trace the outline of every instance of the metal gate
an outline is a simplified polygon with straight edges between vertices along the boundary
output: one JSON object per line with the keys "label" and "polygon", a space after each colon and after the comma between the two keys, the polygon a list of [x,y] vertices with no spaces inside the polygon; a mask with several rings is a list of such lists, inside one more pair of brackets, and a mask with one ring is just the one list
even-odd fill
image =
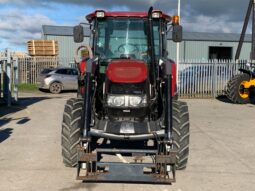
{"label": "metal gate", "polygon": [[3,102],[9,106],[14,102],[17,102],[18,100],[18,91],[17,87],[18,79],[18,73],[17,60],[12,57],[10,51],[8,50],[6,50],[3,56],[4,57],[0,57],[0,102]]}
{"label": "metal gate", "polygon": [[238,69],[241,68],[245,68],[247,61],[239,61],[237,62],[229,60],[213,60],[203,61],[195,60],[187,61],[187,60],[180,63],[179,67],[178,82],[178,90],[180,98],[214,98],[221,95],[225,94],[227,88],[227,84],[230,79],[239,72]]}

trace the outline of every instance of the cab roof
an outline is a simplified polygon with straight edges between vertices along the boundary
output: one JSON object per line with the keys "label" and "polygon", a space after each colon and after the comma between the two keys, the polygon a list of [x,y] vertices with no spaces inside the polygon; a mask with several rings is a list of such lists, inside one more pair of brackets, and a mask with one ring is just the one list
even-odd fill
{"label": "cab roof", "polygon": [[[96,10],[96,11],[86,16],[86,19],[90,22],[96,17],[96,13],[99,12],[103,12],[105,13],[105,17],[133,17],[142,18],[146,18],[148,17],[148,13],[146,12],[109,12],[102,10]],[[160,16],[165,19],[169,22],[170,22],[172,18],[170,18],[172,17],[159,10],[153,10],[153,12],[158,12],[162,15]]]}

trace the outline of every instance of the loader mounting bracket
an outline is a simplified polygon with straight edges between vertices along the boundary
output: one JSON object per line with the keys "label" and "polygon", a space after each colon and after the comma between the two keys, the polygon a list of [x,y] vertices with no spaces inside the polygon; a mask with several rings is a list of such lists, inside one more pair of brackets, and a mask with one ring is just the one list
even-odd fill
{"label": "loader mounting bracket", "polygon": [[[170,184],[176,181],[175,171],[176,155],[177,152],[172,150],[165,155],[158,153],[158,150],[148,150],[126,149],[97,149],[92,153],[86,153],[86,149],[78,148],[77,180],[81,180],[84,182],[92,182],[131,183],[168,184]],[[130,153],[134,158],[134,162],[125,162],[127,163],[119,162],[102,162],[98,160],[100,158],[99,155],[104,154],[122,154],[125,153]],[[144,162],[143,158],[149,155],[154,156],[154,161],[150,163]]]}

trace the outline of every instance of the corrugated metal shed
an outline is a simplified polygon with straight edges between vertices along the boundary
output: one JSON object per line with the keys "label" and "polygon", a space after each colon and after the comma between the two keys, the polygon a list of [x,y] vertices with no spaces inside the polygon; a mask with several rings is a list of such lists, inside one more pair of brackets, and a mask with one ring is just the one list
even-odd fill
{"label": "corrugated metal shed", "polygon": [[74,57],[75,51],[80,45],[85,44],[89,44],[89,41],[90,31],[88,28],[84,28],[84,36],[85,38],[83,43],[74,43],[73,38],[73,27],[67,26],[57,26],[43,25],[42,28],[42,38],[45,40],[54,40],[58,41],[59,47],[59,55],[61,63],[60,64],[64,66],[69,66],[73,64],[74,62]]}
{"label": "corrugated metal shed", "polygon": [[[183,40],[192,41],[217,41],[234,42],[238,42],[240,38],[240,36],[239,34],[227,33],[210,33],[192,32],[184,32],[183,35]],[[44,36],[45,35],[49,35],[64,36],[73,36],[73,27],[67,26],[57,26],[43,25],[42,27]],[[89,37],[90,35],[90,31],[88,28],[84,28],[84,36]],[[252,35],[246,35],[245,42],[251,42]],[[171,32],[168,36],[169,41],[171,38]]]}
{"label": "corrugated metal shed", "polygon": [[[239,34],[227,33],[209,33],[191,32],[185,32],[183,35],[183,39],[187,41],[215,41],[232,42],[239,42],[240,36]],[[251,35],[246,35],[245,40],[245,42],[251,42]]]}
{"label": "corrugated metal shed", "polygon": [[[183,41],[180,46],[181,54],[180,53],[181,59],[209,59],[209,47],[232,47],[232,57],[234,57],[237,47],[240,36],[239,34],[223,33],[211,33],[189,32],[184,32],[183,37]],[[66,66],[73,62],[74,52],[77,47],[82,44],[75,44],[73,41],[73,27],[67,26],[54,26],[44,25],[42,28],[42,38],[46,40],[57,40],[59,43],[59,55],[62,60],[62,64]],[[251,43],[251,35],[246,35],[245,40],[240,58],[243,59],[249,59],[250,55]],[[171,32],[168,36],[168,49],[169,55],[172,59],[176,59],[176,43],[171,42]],[[84,28],[85,43],[84,41],[83,44],[89,44],[90,29]]]}
{"label": "corrugated metal shed", "polygon": [[[209,58],[209,48],[212,47],[231,47],[232,49],[232,59],[234,59],[235,53],[237,49],[238,43],[238,42],[217,41],[188,41],[186,40],[181,43],[180,44],[180,56],[181,60],[191,60],[189,59],[196,60],[208,60]],[[250,58],[251,44],[252,43],[246,42],[243,45],[242,51],[240,57],[240,59],[248,59]],[[176,44],[171,41],[168,43],[168,47],[169,57],[170,57],[175,60],[176,58]]]}

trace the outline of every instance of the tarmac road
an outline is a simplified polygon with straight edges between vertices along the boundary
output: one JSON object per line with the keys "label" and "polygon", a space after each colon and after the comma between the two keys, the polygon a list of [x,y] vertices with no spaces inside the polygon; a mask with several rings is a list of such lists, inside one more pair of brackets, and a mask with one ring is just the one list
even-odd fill
{"label": "tarmac road", "polygon": [[235,105],[216,100],[187,100],[190,109],[191,131],[190,157],[187,170],[177,172],[177,182],[172,185],[116,184],[85,184],[75,180],[76,173],[76,169],[67,168],[63,166],[61,155],[60,138],[62,114],[65,101],[70,97],[75,95],[70,93],[54,96],[47,94],[39,94],[35,96],[30,94],[25,94],[26,99],[21,100],[21,105],[16,106],[12,109],[7,109],[0,105],[0,191],[16,190],[33,191],[47,190],[72,191],[84,190],[91,191],[167,191],[231,191],[235,190],[240,191],[250,191],[255,190],[255,141],[254,137],[255,133],[255,105]]}

